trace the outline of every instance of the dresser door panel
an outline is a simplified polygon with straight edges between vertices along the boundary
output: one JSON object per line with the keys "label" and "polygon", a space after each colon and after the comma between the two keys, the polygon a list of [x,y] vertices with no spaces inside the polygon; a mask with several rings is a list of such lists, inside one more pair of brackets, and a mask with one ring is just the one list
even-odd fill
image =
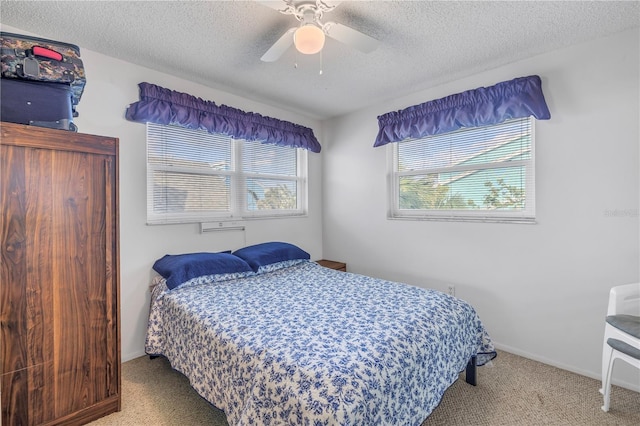
{"label": "dresser door panel", "polygon": [[58,421],[74,424],[79,414],[84,419],[92,419],[91,406],[104,413],[119,408],[119,367],[117,263],[117,170],[113,156],[98,153],[39,147],[30,141],[24,144],[0,145],[0,199],[2,206],[2,258],[0,295],[2,346],[2,425],[35,425]]}

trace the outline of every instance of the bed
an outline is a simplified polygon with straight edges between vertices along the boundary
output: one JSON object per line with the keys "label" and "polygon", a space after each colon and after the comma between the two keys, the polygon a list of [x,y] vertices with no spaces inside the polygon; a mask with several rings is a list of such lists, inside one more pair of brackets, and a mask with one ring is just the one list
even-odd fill
{"label": "bed", "polygon": [[[153,266],[160,274],[153,287],[145,349],[149,355],[166,357],[174,368],[186,376],[195,390],[210,403],[224,411],[230,425],[420,425],[437,406],[446,390],[473,359],[474,367],[490,361],[496,354],[489,336],[473,308],[464,301],[437,291],[326,268],[310,261],[307,253],[290,243],[270,242],[249,247],[233,253],[203,253],[163,257]],[[212,257],[234,263],[231,267],[211,266],[211,260],[193,260],[195,255],[205,259]]]}

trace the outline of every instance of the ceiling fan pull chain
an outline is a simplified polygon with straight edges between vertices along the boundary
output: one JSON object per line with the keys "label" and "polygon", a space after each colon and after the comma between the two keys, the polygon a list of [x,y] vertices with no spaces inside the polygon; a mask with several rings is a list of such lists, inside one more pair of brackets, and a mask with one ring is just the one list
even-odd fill
{"label": "ceiling fan pull chain", "polygon": [[323,54],[322,49],[319,53],[320,66],[319,75],[322,75],[323,73]]}

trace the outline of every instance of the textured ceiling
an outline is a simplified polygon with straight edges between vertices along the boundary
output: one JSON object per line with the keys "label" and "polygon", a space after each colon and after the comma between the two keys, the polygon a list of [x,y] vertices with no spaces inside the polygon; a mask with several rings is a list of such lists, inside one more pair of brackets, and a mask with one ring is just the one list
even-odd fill
{"label": "textured ceiling", "polygon": [[298,22],[291,16],[285,15],[254,1],[19,1],[2,0],[0,4],[0,23],[49,38],[75,44],[84,48],[252,99],[302,113],[319,120],[348,113],[374,103],[408,94],[548,51],[640,26],[640,1],[343,1],[332,11],[325,14],[324,19],[348,25],[380,41],[379,48],[368,55],[328,38],[322,55],[298,55],[292,47],[277,62],[265,63],[259,59],[285,31]]}

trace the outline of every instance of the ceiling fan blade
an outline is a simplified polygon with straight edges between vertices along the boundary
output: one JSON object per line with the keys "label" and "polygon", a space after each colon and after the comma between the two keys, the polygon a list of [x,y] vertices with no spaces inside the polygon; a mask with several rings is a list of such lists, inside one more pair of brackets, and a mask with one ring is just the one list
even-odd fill
{"label": "ceiling fan blade", "polygon": [[[278,11],[286,13],[289,13],[288,10],[295,11],[297,5],[304,4],[309,4],[314,3],[314,1],[292,1],[288,2],[281,0],[254,0],[256,2]],[[343,1],[333,0],[316,0],[315,3],[317,8],[323,11],[331,10],[341,3]]]}
{"label": "ceiling fan blade", "polygon": [[334,0],[317,0],[316,3],[317,7],[324,12],[324,11],[328,11],[332,10],[341,3],[342,3],[342,1]]}
{"label": "ceiling fan blade", "polygon": [[261,58],[262,61],[267,62],[273,62],[279,59],[284,53],[293,43],[293,35],[298,27],[294,27],[287,30],[267,51]]}
{"label": "ceiling fan blade", "polygon": [[325,31],[328,36],[347,45],[355,48],[365,53],[369,53],[377,48],[379,41],[356,30],[347,26],[333,22],[326,22],[324,26]]}
{"label": "ceiling fan blade", "polygon": [[283,1],[281,0],[253,0],[256,2],[275,10],[285,13],[285,11],[289,10],[290,6]]}

